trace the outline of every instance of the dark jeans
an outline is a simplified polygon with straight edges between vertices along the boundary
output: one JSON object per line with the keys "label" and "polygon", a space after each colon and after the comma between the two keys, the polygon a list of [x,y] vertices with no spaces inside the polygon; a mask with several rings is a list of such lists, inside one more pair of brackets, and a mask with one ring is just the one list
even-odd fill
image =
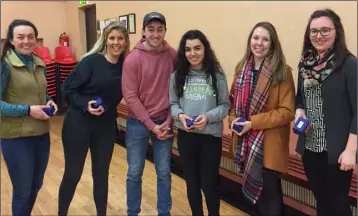
{"label": "dark jeans", "polygon": [[220,205],[220,196],[218,188],[218,174],[220,165],[222,146],[222,139],[214,136],[187,132],[182,130],[178,129],[178,148],[182,163],[183,163],[184,176],[186,181],[187,189],[187,195],[193,216],[199,216],[203,215],[203,211],[201,189],[203,190],[205,197],[208,210],[210,216],[215,216],[219,215]]}
{"label": "dark jeans", "polygon": [[281,173],[276,171],[265,168],[263,170],[263,188],[261,192],[261,194],[257,202],[257,207],[260,215],[271,216],[279,216],[283,214],[283,195],[280,176]]}
{"label": "dark jeans", "polygon": [[306,150],[302,158],[306,176],[307,176],[309,186],[312,191],[317,202],[317,215],[320,216],[334,215],[351,216],[352,214],[350,207],[349,193],[352,175],[352,170],[348,171],[341,171],[338,163],[333,165],[328,165],[328,157],[327,152],[316,153]]}
{"label": "dark jeans", "polygon": [[79,112],[70,110],[67,114],[64,121],[62,132],[62,138],[65,160],[65,170],[59,191],[59,204],[58,215],[67,215],[69,207],[74,195],[77,185],[80,180],[82,174],[87,153],[88,153],[89,148],[91,153],[93,184],[93,191],[94,199],[97,211],[97,215],[106,215],[108,194],[108,180],[109,168],[112,157],[116,133],[115,121],[98,121],[94,118],[88,119]]}
{"label": "dark jeans", "polygon": [[50,145],[50,137],[48,133],[40,136],[10,139],[1,139],[1,148],[3,155],[13,187],[12,208],[12,214],[15,216],[27,216],[31,214],[38,192],[42,187],[44,176],[47,166],[49,157]]}

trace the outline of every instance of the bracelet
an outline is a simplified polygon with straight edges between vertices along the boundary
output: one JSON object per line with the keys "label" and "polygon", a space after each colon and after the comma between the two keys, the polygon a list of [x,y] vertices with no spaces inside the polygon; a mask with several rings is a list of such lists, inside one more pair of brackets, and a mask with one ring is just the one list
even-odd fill
{"label": "bracelet", "polygon": [[31,115],[30,114],[31,109],[29,105],[28,106],[27,116]]}

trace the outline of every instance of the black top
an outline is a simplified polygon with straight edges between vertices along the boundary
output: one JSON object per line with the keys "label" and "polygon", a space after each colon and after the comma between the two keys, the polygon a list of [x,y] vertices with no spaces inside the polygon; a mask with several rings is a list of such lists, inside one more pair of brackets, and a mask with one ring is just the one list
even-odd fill
{"label": "black top", "polygon": [[[329,164],[337,164],[339,156],[344,150],[348,140],[349,134],[357,134],[357,58],[351,55],[348,55],[341,66],[333,71],[325,80],[322,84],[322,92],[321,92],[323,103],[323,112],[324,116],[323,118],[325,126],[325,134],[327,143],[328,161]],[[302,77],[299,73],[298,78],[298,86],[296,98],[296,108],[301,108],[306,110],[306,100],[304,92],[303,81]],[[303,155],[305,150],[305,135],[299,135],[296,151],[301,155]]]}
{"label": "black top", "polygon": [[[97,118],[111,118],[112,120],[117,117],[117,106],[120,102],[122,98],[121,84],[122,68],[124,57],[122,56],[116,64],[111,63],[101,54],[93,54],[88,56],[87,56],[80,61],[63,84],[64,97],[68,104],[70,109],[80,110],[90,116]],[[99,97],[102,97],[104,103],[105,111],[101,116],[97,117],[87,112],[88,102],[91,100],[95,100]]]}
{"label": "black top", "polygon": [[252,89],[255,90],[257,85],[258,77],[259,77],[260,69],[253,69],[253,82]]}

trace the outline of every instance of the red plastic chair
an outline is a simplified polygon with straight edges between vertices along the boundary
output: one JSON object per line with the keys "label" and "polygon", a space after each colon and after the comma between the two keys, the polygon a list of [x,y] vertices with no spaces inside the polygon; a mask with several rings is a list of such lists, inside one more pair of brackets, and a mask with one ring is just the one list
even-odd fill
{"label": "red plastic chair", "polygon": [[49,64],[53,64],[54,62],[54,61],[51,57],[50,51],[48,47],[45,47],[39,46],[34,48],[34,53],[40,57],[44,62],[44,63],[48,65]]}
{"label": "red plastic chair", "polygon": [[70,48],[66,46],[59,46],[55,48],[55,60],[57,63],[64,64],[72,64],[77,63],[77,60],[73,57],[72,52]]}

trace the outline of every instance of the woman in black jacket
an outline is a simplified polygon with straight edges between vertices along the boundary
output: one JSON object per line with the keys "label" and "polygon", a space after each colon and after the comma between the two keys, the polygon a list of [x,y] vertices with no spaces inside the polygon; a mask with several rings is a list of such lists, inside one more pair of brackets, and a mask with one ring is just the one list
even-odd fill
{"label": "woman in black jacket", "polygon": [[[69,104],[69,108],[65,116],[62,131],[62,140],[64,149],[65,161],[65,170],[59,191],[59,204],[58,215],[67,215],[69,207],[75,192],[76,187],[81,177],[86,156],[89,149],[91,153],[92,167],[94,200],[96,205],[97,215],[106,215],[108,191],[108,173],[116,136],[116,130],[117,106],[122,99],[121,86],[122,67],[123,61],[129,49],[129,37],[126,28],[121,25],[117,22],[112,22],[105,27],[101,36],[96,43],[91,51],[85,55],[64,83],[64,92],[66,100]],[[102,104],[98,99],[102,99]],[[98,106],[94,105],[99,102]]]}
{"label": "woman in black jacket", "polygon": [[305,34],[302,56],[298,68],[298,87],[296,99],[296,120],[300,117],[309,120],[309,125],[299,137],[296,150],[302,157],[304,167],[309,185],[317,201],[317,215],[352,215],[350,207],[349,193],[353,167],[356,163],[357,141],[357,59],[349,51],[346,45],[344,30],[339,16],[333,11],[329,9],[315,11],[311,16]]}

